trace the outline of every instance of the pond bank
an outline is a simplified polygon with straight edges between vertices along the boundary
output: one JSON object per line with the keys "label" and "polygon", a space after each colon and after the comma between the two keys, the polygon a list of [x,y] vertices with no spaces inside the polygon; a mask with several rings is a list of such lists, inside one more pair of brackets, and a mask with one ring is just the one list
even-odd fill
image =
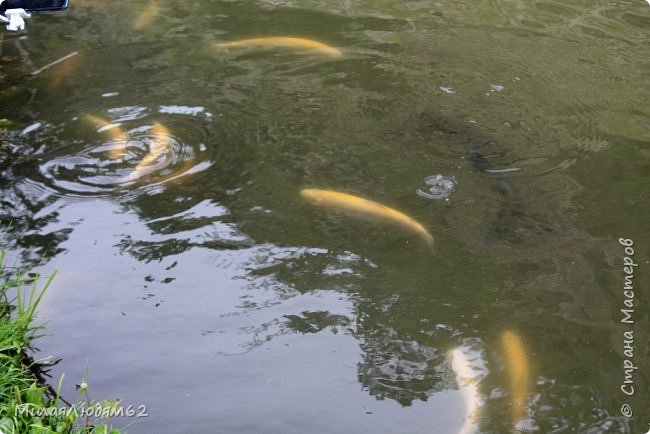
{"label": "pond bank", "polygon": [[[75,405],[70,405],[60,397],[59,393],[41,381],[39,361],[34,361],[29,354],[33,340],[39,337],[44,326],[35,324],[36,309],[44,294],[57,272],[50,275],[41,287],[40,276],[29,273],[8,271],[5,267],[6,252],[2,251],[0,255],[0,432],[4,434],[23,433],[35,434],[48,433],[105,433],[118,434],[122,431],[110,427],[110,417],[107,424],[99,424],[97,419],[93,420],[90,408],[96,416],[99,409],[117,408],[119,401],[104,401],[96,403],[89,400],[85,380],[79,386],[80,393]],[[110,410],[105,414],[110,415]]]}

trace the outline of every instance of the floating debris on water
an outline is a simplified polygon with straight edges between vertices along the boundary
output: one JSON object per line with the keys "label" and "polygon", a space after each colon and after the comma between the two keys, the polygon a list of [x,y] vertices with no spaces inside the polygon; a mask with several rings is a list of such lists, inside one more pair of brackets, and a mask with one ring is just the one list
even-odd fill
{"label": "floating debris on water", "polygon": [[24,128],[19,134],[20,136],[24,136],[38,129],[42,126],[42,122],[36,122]]}
{"label": "floating debris on water", "polygon": [[197,116],[197,115],[205,112],[205,107],[201,106],[195,106],[173,105],[161,105],[159,108],[159,113],[172,114],[188,115],[193,116]]}
{"label": "floating debris on water", "polygon": [[448,198],[456,187],[457,183],[454,177],[445,177],[440,174],[428,177],[423,180],[427,186],[427,191],[423,191],[422,189],[419,189],[415,192],[420,196],[428,199],[435,200]]}
{"label": "floating debris on water", "polygon": [[514,167],[510,168],[495,168],[482,170],[486,173],[497,174],[504,173],[517,172],[522,170],[523,169],[517,167]]}

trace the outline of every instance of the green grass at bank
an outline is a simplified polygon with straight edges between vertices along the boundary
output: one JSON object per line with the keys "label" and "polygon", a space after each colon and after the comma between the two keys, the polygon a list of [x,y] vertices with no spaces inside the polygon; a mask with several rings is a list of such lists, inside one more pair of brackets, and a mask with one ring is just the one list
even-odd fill
{"label": "green grass at bank", "polygon": [[[33,340],[37,338],[44,327],[33,323],[38,305],[56,273],[47,278],[39,289],[41,278],[21,273],[9,277],[5,268],[6,251],[0,251],[0,434],[42,434],[59,433],[88,434],[117,434],[124,432],[111,427],[111,416],[120,412],[119,401],[104,401],[96,403],[88,399],[87,384],[82,382],[76,402],[73,406],[66,405],[57,394],[53,397],[48,396],[48,387],[38,383],[35,373],[30,368],[29,364],[33,363],[27,354]],[[9,294],[16,294],[12,299]]]}

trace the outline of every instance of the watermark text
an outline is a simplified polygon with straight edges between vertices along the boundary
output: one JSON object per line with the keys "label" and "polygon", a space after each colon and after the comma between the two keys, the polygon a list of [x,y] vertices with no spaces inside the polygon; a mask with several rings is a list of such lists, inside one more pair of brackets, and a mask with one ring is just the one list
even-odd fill
{"label": "watermark text", "polygon": [[101,419],[107,419],[119,417],[133,417],[140,418],[149,416],[145,405],[129,405],[125,407],[120,405],[104,405],[97,403],[97,404],[88,406],[84,405],[76,405],[69,407],[40,407],[28,404],[19,404],[15,407],[14,416],[41,417],[57,417],[68,418],[74,415],[78,418],[94,417]]}
{"label": "watermark text", "polygon": [[[619,389],[627,396],[631,396],[635,394],[634,381],[634,376],[639,367],[634,364],[634,351],[635,353],[634,338],[635,308],[635,297],[634,276],[635,270],[638,265],[635,261],[634,256],[634,242],[630,239],[619,238],[619,244],[624,248],[623,269],[624,274],[623,289],[623,306],[620,310],[622,315],[620,321],[623,324],[627,325],[627,329],[623,333],[623,353],[624,357],[623,364],[623,379]],[[621,414],[626,417],[631,417],[633,413],[629,404],[624,403],[621,408]]]}

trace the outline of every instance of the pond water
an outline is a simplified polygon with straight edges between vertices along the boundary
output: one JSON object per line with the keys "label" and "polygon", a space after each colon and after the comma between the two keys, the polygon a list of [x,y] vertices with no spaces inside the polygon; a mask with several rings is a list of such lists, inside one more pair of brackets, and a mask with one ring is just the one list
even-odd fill
{"label": "pond water", "polygon": [[[124,406],[146,406],[148,417],[114,420],[131,433],[455,433],[459,432],[640,433],[650,428],[650,312],[648,295],[650,188],[650,7],[645,1],[476,1],[262,0],[258,1],[74,0],[68,12],[32,16],[26,34],[3,34],[0,98],[0,118],[6,118],[1,182],[4,243],[18,263],[46,274],[60,270],[39,309],[49,335],[38,340],[38,357],[52,355],[63,360],[50,371],[55,379],[65,372],[64,395],[74,401],[74,386],[87,372],[91,399],[121,398]],[[341,212],[337,207],[316,206],[300,197],[302,188],[337,190],[394,207],[419,223],[435,238],[433,250],[402,226]],[[320,41],[331,49],[269,45],[222,46],[231,41],[283,36]],[[625,257],[639,265],[626,275]],[[35,74],[29,74],[69,54],[66,59]]]}

